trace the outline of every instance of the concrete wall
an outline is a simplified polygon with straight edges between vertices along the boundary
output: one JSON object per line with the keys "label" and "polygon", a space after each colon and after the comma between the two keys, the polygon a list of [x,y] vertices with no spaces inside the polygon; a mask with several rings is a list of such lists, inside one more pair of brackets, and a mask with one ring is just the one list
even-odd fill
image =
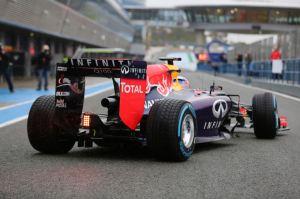
{"label": "concrete wall", "polygon": [[127,39],[118,35],[109,29],[109,27],[104,27],[64,5],[55,1],[47,0],[0,0],[0,23],[31,30],[34,32],[38,32],[79,42],[97,46],[114,47],[118,47],[126,49],[129,49],[131,43]]}

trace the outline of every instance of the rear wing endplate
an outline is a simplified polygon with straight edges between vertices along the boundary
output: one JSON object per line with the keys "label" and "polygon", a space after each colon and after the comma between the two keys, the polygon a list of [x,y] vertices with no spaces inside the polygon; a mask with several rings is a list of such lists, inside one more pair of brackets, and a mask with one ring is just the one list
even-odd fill
{"label": "rear wing endplate", "polygon": [[77,121],[81,115],[83,106],[85,89],[85,76],[94,77],[120,78],[120,110],[119,115],[124,124],[133,130],[134,130],[142,118],[144,110],[144,106],[146,86],[146,79],[147,63],[143,61],[124,60],[102,59],[69,59],[67,63],[58,63],[56,70],[56,85],[55,100],[56,112],[60,115],[64,113],[72,114],[77,117],[73,120]]}

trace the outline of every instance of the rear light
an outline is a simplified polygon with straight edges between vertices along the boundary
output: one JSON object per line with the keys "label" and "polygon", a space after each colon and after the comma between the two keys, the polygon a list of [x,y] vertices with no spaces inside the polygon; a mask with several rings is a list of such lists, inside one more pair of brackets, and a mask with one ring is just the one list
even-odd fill
{"label": "rear light", "polygon": [[83,128],[89,128],[91,124],[91,114],[87,113],[84,113],[82,117],[82,122],[81,123]]}
{"label": "rear light", "polygon": [[288,126],[287,117],[283,116],[280,116],[280,127],[285,128]]}
{"label": "rear light", "polygon": [[239,111],[241,115],[242,113],[242,117],[247,117],[247,109],[243,107],[242,108],[241,106]]}

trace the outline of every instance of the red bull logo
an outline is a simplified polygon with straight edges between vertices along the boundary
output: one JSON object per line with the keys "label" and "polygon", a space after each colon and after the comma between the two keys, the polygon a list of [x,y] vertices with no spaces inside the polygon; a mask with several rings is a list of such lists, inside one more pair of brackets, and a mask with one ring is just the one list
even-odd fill
{"label": "red bull logo", "polygon": [[163,66],[152,68],[153,67],[148,67],[148,71],[146,72],[148,73],[147,78],[147,82],[146,93],[149,93],[153,87],[156,87],[157,92],[163,96],[168,96],[171,91],[172,79],[171,75],[168,72],[168,70],[166,66],[162,65]]}

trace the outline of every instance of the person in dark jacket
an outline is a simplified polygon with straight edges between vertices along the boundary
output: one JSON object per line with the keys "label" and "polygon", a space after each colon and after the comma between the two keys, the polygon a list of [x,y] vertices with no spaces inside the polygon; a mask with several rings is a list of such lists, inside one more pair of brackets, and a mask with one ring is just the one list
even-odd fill
{"label": "person in dark jacket", "polygon": [[3,76],[5,79],[8,85],[9,90],[12,94],[14,92],[14,88],[13,83],[11,77],[10,62],[10,58],[8,54],[6,53],[5,52],[2,45],[0,43],[0,76]]}
{"label": "person in dark jacket", "polygon": [[237,56],[236,60],[237,62],[238,72],[238,76],[241,76],[242,75],[243,61],[243,55],[239,53]]}
{"label": "person in dark jacket", "polygon": [[42,86],[42,82],[44,78],[44,90],[48,90],[48,75],[50,68],[50,63],[52,58],[50,53],[50,49],[48,45],[44,45],[42,51],[37,57],[37,66],[36,70],[37,74],[38,82],[37,90],[41,90]]}
{"label": "person in dark jacket", "polygon": [[246,53],[245,57],[246,71],[246,75],[248,76],[252,76],[252,68],[251,70],[252,57],[250,53]]}

